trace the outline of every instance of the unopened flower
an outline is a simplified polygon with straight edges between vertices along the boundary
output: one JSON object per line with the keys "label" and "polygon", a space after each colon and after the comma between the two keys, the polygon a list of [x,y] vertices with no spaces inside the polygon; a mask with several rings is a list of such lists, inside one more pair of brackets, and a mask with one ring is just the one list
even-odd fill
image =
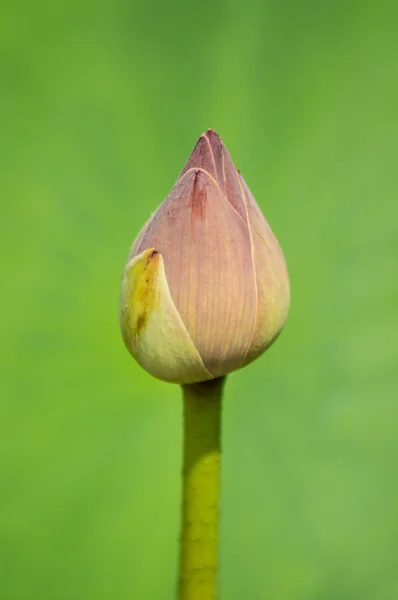
{"label": "unopened flower", "polygon": [[174,187],[144,227],[133,245],[123,276],[120,298],[120,323],[125,344],[133,356],[148,372],[162,380],[184,384],[199,382],[222,376],[250,363],[270,346],[284,326],[290,302],[289,281],[285,261],[279,245],[242,176],[235,168],[227,150],[217,133],[210,130],[201,136]]}

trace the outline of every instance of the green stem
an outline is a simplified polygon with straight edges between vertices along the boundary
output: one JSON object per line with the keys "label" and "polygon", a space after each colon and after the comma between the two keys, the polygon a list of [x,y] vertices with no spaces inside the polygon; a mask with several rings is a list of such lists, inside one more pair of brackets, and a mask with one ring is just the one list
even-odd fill
{"label": "green stem", "polygon": [[221,431],[221,402],[224,377],[207,382],[183,386],[184,412],[184,439],[183,450],[181,538],[180,547],[179,600],[215,600],[217,591],[218,542],[219,522]]}

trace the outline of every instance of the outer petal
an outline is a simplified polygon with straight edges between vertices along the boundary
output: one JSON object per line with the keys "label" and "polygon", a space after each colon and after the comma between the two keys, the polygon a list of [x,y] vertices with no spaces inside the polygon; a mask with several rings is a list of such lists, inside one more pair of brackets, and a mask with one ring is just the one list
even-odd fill
{"label": "outer petal", "polygon": [[254,267],[256,275],[257,299],[257,314],[250,348],[242,365],[243,366],[254,360],[271,345],[283,328],[290,305],[290,292],[288,272],[282,251],[270,227],[264,217],[241,174],[240,176],[243,196],[246,202],[248,219],[252,242]]}
{"label": "outer petal", "polygon": [[252,259],[251,241],[248,226],[223,194],[218,184],[208,172],[201,169],[189,169],[178,181],[163,204],[158,209],[136,248],[137,253],[148,247],[156,247],[164,257],[166,274],[172,298],[185,326],[207,369],[215,376],[221,376],[239,367],[250,346],[256,311],[256,289]]}
{"label": "outer petal", "polygon": [[156,250],[148,249],[127,263],[123,276],[120,299],[120,325],[124,341],[129,351],[141,366],[155,377],[166,381],[187,384],[212,379],[213,375],[206,369],[179,315],[171,298],[166,278],[162,256]]}

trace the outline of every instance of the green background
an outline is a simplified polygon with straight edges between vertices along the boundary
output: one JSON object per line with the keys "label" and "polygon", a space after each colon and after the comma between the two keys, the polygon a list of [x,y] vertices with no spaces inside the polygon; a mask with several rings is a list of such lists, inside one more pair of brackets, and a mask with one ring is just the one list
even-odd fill
{"label": "green background", "polygon": [[0,18],[1,113],[0,244],[1,267],[0,358],[0,594],[1,600],[173,600],[176,580],[181,448],[181,402],[178,388],[151,379],[129,357],[120,338],[117,315],[119,282],[129,248],[143,223],[165,197],[202,131],[211,126],[221,134],[283,247],[291,276],[292,306],[286,330],[272,349],[253,365],[229,378],[224,410],[221,596],[226,600],[396,600],[398,596],[398,366],[397,198],[398,82],[395,2],[345,1],[160,2],[46,1],[2,3]]}

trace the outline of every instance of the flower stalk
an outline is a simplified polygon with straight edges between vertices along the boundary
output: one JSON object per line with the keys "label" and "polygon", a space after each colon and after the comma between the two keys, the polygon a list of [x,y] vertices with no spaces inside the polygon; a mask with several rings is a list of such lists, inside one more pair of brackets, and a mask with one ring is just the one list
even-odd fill
{"label": "flower stalk", "polygon": [[215,600],[217,593],[218,548],[219,528],[221,436],[222,391],[225,378],[221,377],[207,382],[183,386],[184,420],[181,523],[179,575],[179,600]]}

